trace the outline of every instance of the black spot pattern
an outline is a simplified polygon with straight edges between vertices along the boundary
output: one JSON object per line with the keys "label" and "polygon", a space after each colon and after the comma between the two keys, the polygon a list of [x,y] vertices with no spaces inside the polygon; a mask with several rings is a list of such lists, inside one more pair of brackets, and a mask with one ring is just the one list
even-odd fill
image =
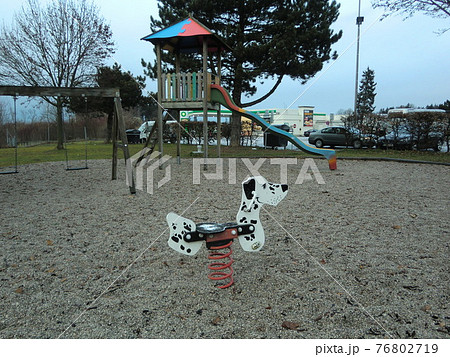
{"label": "black spot pattern", "polygon": [[255,239],[255,235],[253,234],[252,233],[250,236],[247,235],[243,237],[248,241],[253,241]]}
{"label": "black spot pattern", "polygon": [[185,222],[183,224],[184,229],[190,232],[192,229],[191,225]]}

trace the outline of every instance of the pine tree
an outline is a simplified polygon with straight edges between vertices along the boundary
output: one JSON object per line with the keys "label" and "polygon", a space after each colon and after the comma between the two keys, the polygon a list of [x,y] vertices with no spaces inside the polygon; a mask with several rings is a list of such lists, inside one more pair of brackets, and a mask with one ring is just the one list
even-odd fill
{"label": "pine tree", "polygon": [[374,112],[375,106],[374,107],[376,93],[375,92],[377,83],[375,83],[375,72],[368,67],[363,73],[359,88],[357,99],[357,115],[361,120],[365,116]]}

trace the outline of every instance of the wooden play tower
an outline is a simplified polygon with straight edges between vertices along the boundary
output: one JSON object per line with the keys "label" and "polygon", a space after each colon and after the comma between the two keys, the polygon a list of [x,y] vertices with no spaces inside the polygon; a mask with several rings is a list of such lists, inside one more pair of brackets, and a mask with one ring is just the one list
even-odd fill
{"label": "wooden play tower", "polygon": [[[190,17],[176,24],[144,37],[141,39],[150,42],[156,46],[157,66],[158,117],[157,119],[159,152],[163,155],[163,109],[175,111],[177,121],[180,121],[180,110],[203,110],[204,157],[208,158],[208,110],[217,110],[217,137],[218,151],[220,157],[220,105],[211,102],[211,84],[220,84],[221,70],[221,55],[223,51],[231,51],[230,47],[220,38],[209,29],[194,18]],[[201,72],[181,73],[181,54],[198,53],[202,54],[203,66]],[[165,49],[175,56],[175,70],[169,73],[163,73],[162,66],[162,53]],[[208,59],[211,54],[216,54],[217,60],[217,68],[211,68],[208,73]],[[177,156],[180,156],[180,136],[178,132],[177,149]]]}
{"label": "wooden play tower", "polygon": [[[221,52],[232,50],[227,44],[210,30],[192,17],[191,17],[176,24],[147,36],[141,39],[150,42],[156,45],[158,89],[158,122],[157,120],[159,150],[162,158],[163,152],[163,110],[175,110],[178,123],[180,119],[180,110],[203,110],[203,117],[204,159],[208,158],[208,110],[217,111],[217,146],[218,154],[220,158],[220,143],[221,139],[220,132],[220,104],[240,115],[249,118],[263,127],[265,131],[285,138],[298,148],[310,154],[321,155],[327,159],[331,170],[336,170],[336,154],[334,150],[313,147],[303,142],[292,134],[276,127],[265,120],[255,113],[237,106],[229,92],[220,85],[221,77]],[[181,55],[188,53],[201,53],[203,62],[202,72],[181,73]],[[175,57],[175,69],[170,73],[162,73],[162,50],[170,51]],[[208,60],[211,54],[217,54],[217,68],[211,68],[212,72],[208,72]],[[180,157],[180,124],[177,135],[177,156]],[[203,169],[207,169],[206,161]]]}

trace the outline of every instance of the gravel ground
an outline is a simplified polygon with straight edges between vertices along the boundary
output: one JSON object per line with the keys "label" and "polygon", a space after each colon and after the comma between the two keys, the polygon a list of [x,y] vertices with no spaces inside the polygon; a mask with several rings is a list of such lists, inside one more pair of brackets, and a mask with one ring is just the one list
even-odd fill
{"label": "gravel ground", "polygon": [[[194,258],[181,255],[167,247],[168,231],[165,218],[167,212],[174,211],[197,222],[225,222],[234,220],[241,198],[240,182],[250,173],[242,161],[237,160],[237,184],[228,184],[228,165],[224,167],[224,180],[202,180],[200,185],[192,185],[192,161],[186,159],[179,165],[174,162],[170,164],[171,181],[150,194],[143,191],[131,196],[125,183],[125,172],[121,162],[118,181],[110,181],[110,161],[91,161],[89,170],[65,171],[63,162],[22,166],[18,175],[1,175],[0,338],[201,338],[449,338],[450,324],[449,297],[449,203],[450,167],[384,162],[338,161],[338,171],[329,171],[324,160],[315,161],[326,183],[322,185],[313,180],[294,185],[302,163],[288,166],[289,194],[277,207],[265,206],[261,216],[266,234],[266,244],[260,253],[245,253],[236,242],[233,246],[235,284],[230,289],[218,290],[207,276],[207,250],[203,247]],[[272,183],[280,180],[279,165],[270,165],[268,159],[258,171]],[[166,171],[154,172],[158,181]]]}

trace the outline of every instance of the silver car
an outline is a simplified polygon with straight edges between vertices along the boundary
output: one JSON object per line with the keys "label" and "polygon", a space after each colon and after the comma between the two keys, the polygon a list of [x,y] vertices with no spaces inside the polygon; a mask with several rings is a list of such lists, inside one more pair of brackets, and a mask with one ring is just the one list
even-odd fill
{"label": "silver car", "polygon": [[360,135],[354,132],[342,127],[327,127],[317,132],[311,133],[308,139],[309,143],[314,145],[319,148],[321,148],[324,146],[352,146],[356,149],[360,149],[363,145]]}

